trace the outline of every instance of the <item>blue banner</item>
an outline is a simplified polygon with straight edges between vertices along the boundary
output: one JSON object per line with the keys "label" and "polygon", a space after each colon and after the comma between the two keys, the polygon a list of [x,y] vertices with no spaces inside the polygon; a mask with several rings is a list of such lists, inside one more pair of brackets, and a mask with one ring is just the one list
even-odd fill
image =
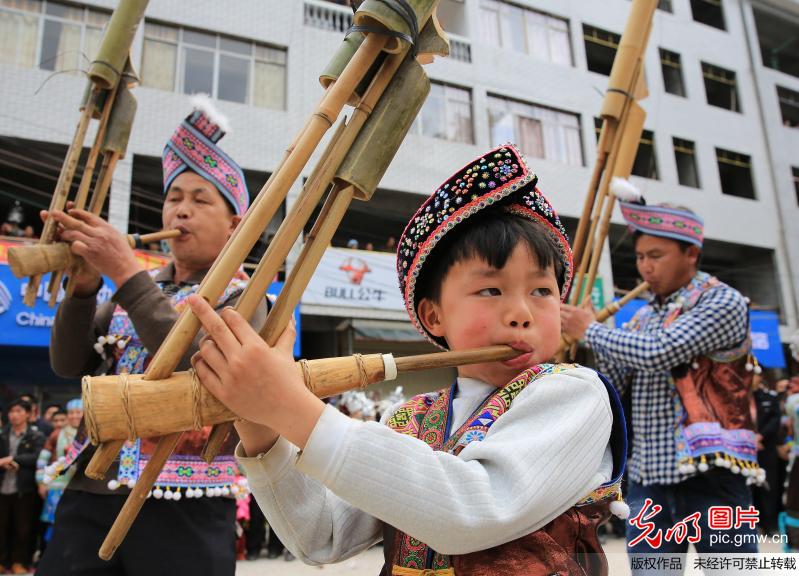
{"label": "blue banner", "polygon": [[[50,295],[45,291],[49,281],[49,275],[45,275],[41,283],[35,306],[31,308],[23,304],[23,298],[29,279],[18,279],[12,273],[8,265],[0,263],[0,345],[13,346],[28,346],[45,347],[49,346],[50,330],[54,320],[56,309],[48,306]],[[109,300],[113,294],[114,286],[108,279],[104,278],[105,284],[98,294],[98,304]],[[295,357],[300,358],[300,318],[299,305],[294,312],[298,337],[295,343],[294,350]],[[273,282],[266,293],[271,297],[276,297],[282,289],[283,282]],[[56,301],[60,303],[64,295],[62,288]]]}
{"label": "blue banner", "polygon": [[[761,365],[768,368],[785,368],[786,364],[783,347],[779,335],[779,318],[777,312],[771,311],[752,310],[750,314],[750,325],[753,353]],[[620,327],[630,320],[637,310],[647,303],[643,299],[634,299],[621,309],[614,317],[616,321],[616,326]]]}

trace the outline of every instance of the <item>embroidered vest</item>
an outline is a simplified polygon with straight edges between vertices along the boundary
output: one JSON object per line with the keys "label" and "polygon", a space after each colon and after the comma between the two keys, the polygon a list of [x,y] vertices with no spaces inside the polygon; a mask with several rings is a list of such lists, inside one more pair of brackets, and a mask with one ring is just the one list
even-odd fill
{"label": "embroidered vest", "polygon": [[[694,359],[691,363],[672,368],[671,379],[676,418],[675,429],[676,458],[680,472],[687,474],[706,471],[712,466],[727,468],[759,482],[764,476],[757,465],[757,448],[754,423],[750,411],[752,372],[746,369],[750,360],[751,342],[748,333],[746,339],[731,349],[715,351]],[[664,320],[663,327],[667,327],[684,313],[692,309],[706,292],[725,285],[716,278],[700,272],[683,291],[682,296]],[[632,331],[645,331],[653,312],[652,306],[643,306],[625,327]]]}
{"label": "embroidered vest", "polygon": [[[595,490],[544,527],[526,536],[493,548],[468,554],[453,556],[440,554],[422,542],[388,525],[384,527],[385,564],[380,576],[399,575],[453,574],[460,576],[504,574],[545,576],[553,573],[573,575],[607,574],[607,563],[596,533],[598,525],[608,518],[610,502],[621,498],[621,481],[626,459],[626,431],[621,403],[614,388],[602,377],[609,396],[613,414],[613,426],[611,438],[614,460],[612,480]],[[447,423],[454,388],[414,397],[397,410],[387,423],[395,431],[421,439],[434,449],[457,455],[470,443],[484,440],[491,427],[509,408],[520,392],[540,378],[572,369],[575,365],[557,364],[542,364],[524,371],[514,380],[488,397],[457,431],[447,437]]]}
{"label": "embroidered vest", "polygon": [[[202,430],[184,432],[174,452],[167,461],[154,485],[152,493],[156,498],[179,499],[182,489],[187,497],[214,496],[225,496],[239,493],[241,476],[233,453],[236,437],[229,436],[217,457],[209,464],[202,459],[201,454],[211,427],[207,427]],[[141,341],[126,311],[118,305],[114,309],[107,334],[99,345],[110,351],[112,363],[109,372],[115,374],[145,372],[152,356]],[[151,439],[139,439],[126,442],[120,452],[117,477],[107,484],[112,489],[121,486],[133,486],[149,460],[156,443]],[[172,307],[179,313],[188,305],[187,298],[199,290],[200,284],[187,284],[178,287],[171,283],[156,282],[159,288],[169,296]],[[247,275],[240,269],[219,299],[219,306],[229,301],[243,291],[248,281]],[[83,434],[80,442],[76,441],[70,449],[66,464],[71,464],[88,445],[88,441]],[[161,270],[151,270],[150,274],[154,279]]]}

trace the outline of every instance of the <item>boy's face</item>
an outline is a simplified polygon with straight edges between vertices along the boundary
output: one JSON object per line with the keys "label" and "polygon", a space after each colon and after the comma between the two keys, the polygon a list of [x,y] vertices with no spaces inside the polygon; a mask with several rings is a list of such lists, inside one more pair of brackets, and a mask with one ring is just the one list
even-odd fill
{"label": "boy's face", "polygon": [[60,414],[55,414],[52,418],[51,422],[54,428],[58,430],[62,429],[67,422],[67,415],[62,413],[58,413]]}
{"label": "boy's face", "polygon": [[418,307],[419,318],[431,334],[445,338],[451,350],[456,350],[502,344],[509,345],[523,353],[509,361],[470,365],[459,367],[459,376],[476,378],[501,388],[526,368],[550,360],[557,350],[560,339],[560,295],[553,265],[543,269],[525,244],[519,242],[501,270],[493,268],[480,258],[464,259],[452,266],[442,284],[440,301],[436,303],[423,298]]}

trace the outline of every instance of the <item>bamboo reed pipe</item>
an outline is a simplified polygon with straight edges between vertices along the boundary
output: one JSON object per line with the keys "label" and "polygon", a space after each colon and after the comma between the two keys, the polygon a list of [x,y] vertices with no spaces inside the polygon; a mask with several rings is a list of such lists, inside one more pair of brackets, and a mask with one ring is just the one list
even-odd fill
{"label": "bamboo reed pipe", "polygon": [[[310,122],[304,129],[295,149],[277,174],[271,188],[275,189],[273,193],[262,196],[272,202],[264,202],[264,209],[256,209],[260,196],[247,213],[238,228],[226,245],[226,250],[231,247],[226,259],[219,256],[199,288],[199,295],[210,301],[216,301],[270,219],[257,218],[270,209],[273,215],[284,198],[290,186],[297,178],[323,136],[338,116],[358,83],[382,50],[386,42],[386,36],[370,34],[358,50],[335,84],[325,94]],[[174,446],[178,438],[171,435],[160,438],[157,451],[145,467],[145,481],[139,481],[133,489],[126,504],[103,543],[102,549],[113,554],[138,513],[146,495],[167,459],[171,451],[160,451],[161,446]],[[171,374],[200,328],[199,322],[187,308],[180,317],[153,359],[145,375],[146,379],[161,379]],[[248,220],[254,222],[247,227]]]}
{"label": "bamboo reed pipe", "polygon": [[[64,208],[80,156],[88,127],[93,111],[92,103],[100,89],[95,87],[92,91],[87,104],[81,112],[74,136],[69,148],[56,185],[50,205],[49,210],[60,210]],[[23,301],[27,306],[34,307],[41,280],[41,275],[35,275],[30,278]],[[56,228],[54,222],[49,220],[45,222],[39,243],[43,245],[52,243]]]}
{"label": "bamboo reed pipe", "polygon": [[[8,263],[13,274],[18,278],[62,270],[77,264],[79,257],[73,255],[67,243],[62,242],[44,245],[36,244],[10,247],[8,251]],[[143,235],[133,234],[126,237],[131,248],[139,248],[147,243],[176,237],[181,234],[180,230],[167,230]]]}
{"label": "bamboo reed pipe", "polygon": [[[87,427],[92,442],[108,443],[138,437],[163,436],[235,420],[236,416],[202,386],[192,371],[176,373],[162,381],[146,381],[142,375],[125,375],[84,377],[82,384]],[[395,380],[398,374],[425,370],[454,367],[462,365],[506,360],[517,356],[519,352],[507,346],[500,345],[477,349],[453,351],[395,358],[390,354],[359,355],[297,362],[296,369],[308,389],[320,398],[324,398],[384,381]]]}
{"label": "bamboo reed pipe", "polygon": [[[94,142],[90,150],[89,154],[74,202],[73,207],[77,209],[84,209],[88,198],[89,189],[93,178],[97,160],[100,155],[112,110],[121,84],[117,82],[106,97]],[[49,306],[54,307],[57,301],[59,290],[65,271],[61,270],[52,274],[50,278],[50,295]],[[70,270],[66,293],[71,296],[74,292],[75,280],[74,270]],[[104,156],[103,167],[107,167]]]}

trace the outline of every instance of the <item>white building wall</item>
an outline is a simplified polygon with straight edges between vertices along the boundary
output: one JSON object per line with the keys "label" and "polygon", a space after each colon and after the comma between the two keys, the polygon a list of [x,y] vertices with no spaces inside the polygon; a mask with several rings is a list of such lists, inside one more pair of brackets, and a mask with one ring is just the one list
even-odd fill
{"label": "white building wall", "polygon": [[[641,103],[648,113],[646,128],[654,131],[659,180],[635,179],[650,202],[667,201],[690,206],[705,218],[707,238],[776,250],[784,308],[789,325],[797,326],[797,287],[799,283],[799,208],[795,199],[790,167],[799,165],[799,130],[783,128],[776,98],[775,83],[799,91],[799,79],[761,67],[759,53],[751,57],[750,49],[758,51],[751,10],[751,0],[723,0],[727,31],[693,22],[689,0],[672,0],[673,13],[657,11],[646,57],[646,76],[651,96]],[[577,168],[535,158],[527,158],[540,179],[540,186],[564,215],[579,216],[595,153],[593,117],[598,114],[608,77],[587,71],[582,23],[622,33],[630,7],[630,0],[517,0],[513,2],[569,20],[574,63],[573,68],[540,62],[526,55],[480,44],[479,0],[466,0],[457,27],[468,31],[473,63],[442,59],[427,68],[431,78],[472,89],[475,144],[463,144],[413,135],[407,138],[382,183],[383,188],[422,194],[430,193],[450,172],[490,146],[486,96],[491,93],[580,114],[585,165]],[[304,3],[319,0],[238,0],[231,2],[196,0],[190,4],[168,0],[151,0],[146,13],[148,19],[251,39],[288,49],[287,110],[277,111],[228,102],[217,103],[234,128],[221,144],[243,167],[271,172],[323,93],[316,78],[340,42],[342,34],[304,26]],[[0,65],[2,112],[0,116],[0,135],[65,143],[70,141],[85,80],[77,75],[61,74],[48,79],[49,72]],[[159,156],[166,140],[190,108],[188,96],[139,86],[135,91],[139,107],[126,162],[121,163],[112,188],[111,219],[121,228],[126,228],[132,154]],[[756,201],[722,195],[715,152],[717,146],[752,157]],[[701,60],[736,72],[742,114],[707,105],[701,70]],[[674,136],[695,142],[702,189],[679,186],[671,141]],[[661,47],[681,54],[687,98],[678,97],[664,92],[658,51]],[[773,0],[770,4],[783,13],[799,15],[799,0]],[[110,9],[117,3],[112,0],[88,0],[82,4]],[[134,43],[134,58],[141,64],[142,29]],[[607,279],[611,275],[606,258],[602,272]],[[297,193],[296,185],[288,197],[290,203]]]}

